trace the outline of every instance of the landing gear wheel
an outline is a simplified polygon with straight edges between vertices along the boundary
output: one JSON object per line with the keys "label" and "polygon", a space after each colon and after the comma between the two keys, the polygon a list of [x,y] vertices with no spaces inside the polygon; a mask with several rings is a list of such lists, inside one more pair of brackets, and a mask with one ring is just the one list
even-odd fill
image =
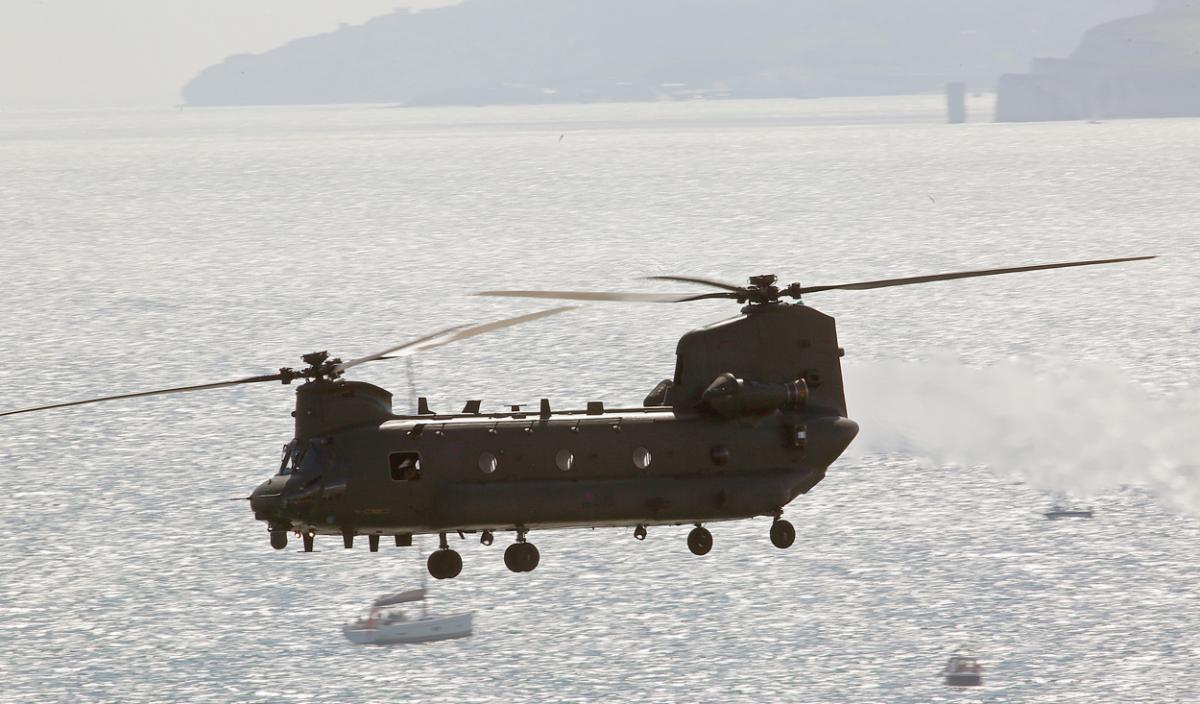
{"label": "landing gear wheel", "polygon": [[634,535],[635,539],[641,541],[646,539],[647,535],[647,530],[645,526],[640,524],[635,528]]}
{"label": "landing gear wheel", "polygon": [[540,562],[540,554],[537,548],[532,543],[524,543],[522,552],[524,560],[523,562],[524,572],[530,572],[534,570]]}
{"label": "landing gear wheel", "polygon": [[538,565],[540,561],[540,553],[534,545],[529,543],[513,543],[505,550],[504,559],[506,567],[511,571],[516,573],[533,571]]}
{"label": "landing gear wheel", "polygon": [[778,548],[785,549],[791,546],[795,540],[795,530],[792,524],[788,521],[780,519],[775,521],[772,525],[770,532],[771,542]]}
{"label": "landing gear wheel", "polygon": [[713,539],[710,531],[705,528],[697,525],[688,535],[687,542],[690,551],[697,556],[701,556],[706,554],[711,550],[713,543]]}
{"label": "landing gear wheel", "polygon": [[272,530],[270,533],[270,543],[272,548],[279,550],[285,549],[288,543],[287,530]]}
{"label": "landing gear wheel", "polygon": [[377,552],[379,548],[380,536],[375,534],[373,534],[368,536],[369,546],[369,552]]}
{"label": "landing gear wheel", "polygon": [[460,575],[462,568],[462,560],[460,554],[453,550],[447,549],[441,549],[432,553],[427,561],[427,567],[430,575],[436,579],[450,579]]}
{"label": "landing gear wheel", "polygon": [[447,569],[444,578],[450,579],[456,577],[461,573],[463,564],[461,556],[458,552],[451,550],[447,550],[445,560]]}
{"label": "landing gear wheel", "polygon": [[309,532],[305,532],[302,537],[303,539],[303,548],[305,552],[312,552],[314,547],[314,542],[315,534]]}

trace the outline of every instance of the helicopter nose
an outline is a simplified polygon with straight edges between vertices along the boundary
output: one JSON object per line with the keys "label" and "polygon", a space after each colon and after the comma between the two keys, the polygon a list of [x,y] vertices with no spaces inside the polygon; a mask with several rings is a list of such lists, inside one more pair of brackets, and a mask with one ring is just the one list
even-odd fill
{"label": "helicopter nose", "polygon": [[283,487],[286,482],[286,478],[276,477],[259,485],[250,495],[250,504],[257,520],[269,520],[278,514],[281,506],[281,500]]}

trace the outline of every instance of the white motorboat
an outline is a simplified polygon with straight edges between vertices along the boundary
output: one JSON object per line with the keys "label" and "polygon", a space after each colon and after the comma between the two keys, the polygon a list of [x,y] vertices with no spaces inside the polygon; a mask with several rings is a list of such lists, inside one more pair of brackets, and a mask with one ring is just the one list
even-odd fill
{"label": "white motorboat", "polygon": [[[346,638],[356,644],[382,645],[429,642],[471,636],[473,611],[443,616],[430,616],[425,603],[426,590],[422,588],[381,597],[373,603],[366,615],[353,623],[343,626],[343,632]],[[410,617],[397,606],[421,602],[421,615]]]}
{"label": "white motorboat", "polygon": [[961,647],[951,655],[943,673],[947,686],[982,686],[982,680],[981,667],[976,658],[965,648]]}

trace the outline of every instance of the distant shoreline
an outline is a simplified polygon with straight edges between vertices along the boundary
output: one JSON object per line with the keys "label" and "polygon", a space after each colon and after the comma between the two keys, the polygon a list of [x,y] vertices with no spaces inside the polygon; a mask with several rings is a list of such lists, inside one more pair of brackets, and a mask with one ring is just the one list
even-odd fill
{"label": "distant shoreline", "polygon": [[[265,120],[274,115],[322,112],[333,114],[373,112],[402,124],[545,125],[566,129],[605,129],[617,124],[643,123],[649,126],[701,126],[727,123],[829,126],[864,124],[939,124],[945,122],[945,97],[938,92],[894,95],[797,98],[763,98],[708,100],[566,103],[469,106],[410,106],[382,103],[359,103],[252,106],[148,106],[93,108],[33,108],[0,110],[0,124],[20,122],[22,117],[78,119],[90,114],[120,121],[125,116],[136,122],[136,115],[175,113],[181,116],[256,115]],[[968,96],[968,123],[991,123],[995,97],[992,93]]]}

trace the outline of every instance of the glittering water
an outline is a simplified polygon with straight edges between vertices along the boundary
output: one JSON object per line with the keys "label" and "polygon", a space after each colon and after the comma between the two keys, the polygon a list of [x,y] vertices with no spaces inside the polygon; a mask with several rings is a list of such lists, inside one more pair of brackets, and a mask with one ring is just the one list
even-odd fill
{"label": "glittering water", "polygon": [[[1197,392],[1200,120],[941,126],[936,98],[835,101],[424,110],[348,108],[0,114],[0,408],[266,373],[316,348],[354,356],[446,326],[537,310],[538,303],[467,298],[468,291],[505,287],[653,289],[636,277],[673,272],[735,280],[768,270],[813,284],[1062,259],[1161,253],[1154,263],[814,297],[808,302],[839,318],[852,413],[865,427],[853,451],[788,512],[801,537],[788,552],[769,546],[766,520],[714,525],[714,552],[698,559],[685,550],[685,528],[654,529],[644,543],[619,530],[539,533],[542,565],[529,576],[507,573],[497,546],[462,543],[463,576],[434,586],[435,608],[476,610],[473,638],[424,646],[366,649],[343,642],[338,628],[376,595],[418,583],[424,564],[414,549],[348,550],[325,538],[313,554],[273,551],[241,496],[272,472],[290,429],[291,390],[265,385],[0,419],[0,700],[159,702],[530,701],[1187,702],[1200,700],[1197,456],[1186,444]],[[675,307],[598,305],[437,351],[415,362],[417,385],[437,409],[482,397],[490,402],[636,402],[672,369],[675,338],[690,327],[733,314],[728,305],[711,302]],[[1046,521],[1047,489],[1111,458],[1092,499],[1093,521]],[[971,642],[986,668],[983,689],[952,692],[937,677],[950,649]],[[379,363],[356,373],[407,397],[404,365]],[[1028,407],[1061,409],[1033,428],[1019,422]]]}

